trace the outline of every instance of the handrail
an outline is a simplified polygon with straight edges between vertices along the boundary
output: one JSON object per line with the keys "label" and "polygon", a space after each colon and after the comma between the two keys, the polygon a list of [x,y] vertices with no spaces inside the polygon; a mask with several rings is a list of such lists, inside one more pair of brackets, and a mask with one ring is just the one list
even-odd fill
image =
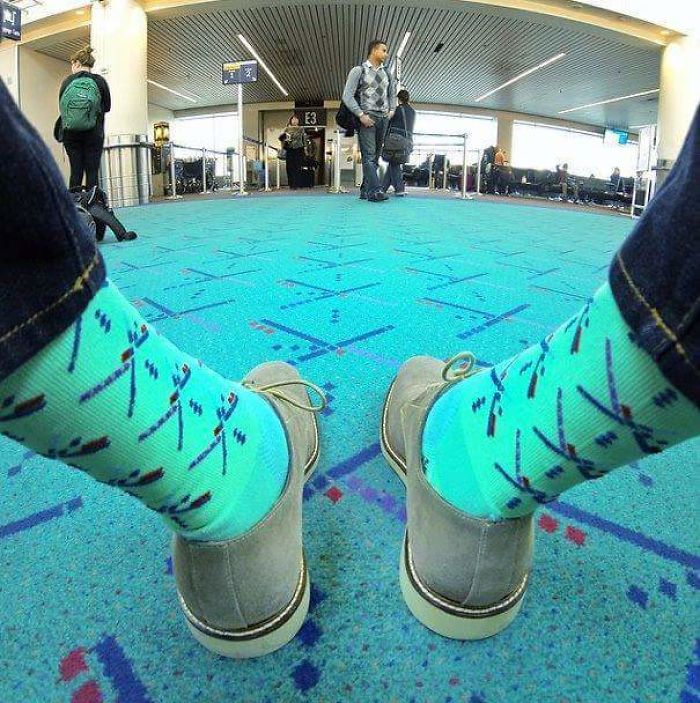
{"label": "handrail", "polygon": [[[205,147],[191,147],[174,143],[175,142],[165,142],[174,148],[183,149],[192,151],[196,151],[201,153]],[[231,153],[238,153],[233,149],[228,152],[224,152],[210,149],[206,148],[207,154],[216,154],[226,156]]]}
{"label": "handrail", "polygon": [[427,133],[420,133],[414,132],[413,135],[414,137],[419,136],[433,137],[450,138],[457,138],[463,141],[465,134],[449,134]]}
{"label": "handrail", "polygon": [[[225,152],[222,151],[212,150],[202,147],[192,147],[179,144],[171,141],[163,143],[163,147],[167,149],[170,153],[174,155],[173,149],[179,149],[197,152],[203,159],[213,155],[215,161],[218,156],[229,157],[233,155],[239,156],[239,152],[235,149],[231,148]],[[269,176],[267,168],[267,158],[265,158],[265,189],[270,191],[269,182]],[[250,142],[265,146],[266,143],[244,136],[244,140]],[[174,165],[177,158],[171,159],[171,180],[175,181],[174,170]],[[279,169],[279,159],[278,163],[276,183],[276,187],[278,190],[280,186]],[[206,192],[205,173],[203,169],[203,179],[202,192]],[[172,193],[167,199],[178,199],[182,197]],[[280,150],[270,146],[266,146],[276,152]],[[137,143],[141,145],[146,143]],[[154,146],[152,143],[148,146]]]}
{"label": "handrail", "polygon": [[106,150],[119,148],[140,147],[154,148],[155,144],[151,142],[132,142],[130,143],[126,143],[105,145],[102,149]]}
{"label": "handrail", "polygon": [[260,141],[251,137],[243,135],[244,140],[254,144],[268,148],[276,152],[279,152],[279,149],[275,147],[270,145],[263,141]]}

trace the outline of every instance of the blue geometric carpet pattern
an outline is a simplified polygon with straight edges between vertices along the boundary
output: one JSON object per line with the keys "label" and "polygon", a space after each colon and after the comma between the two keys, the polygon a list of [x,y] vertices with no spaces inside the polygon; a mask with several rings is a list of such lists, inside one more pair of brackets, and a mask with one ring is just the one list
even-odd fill
{"label": "blue geometric carpet pattern", "polygon": [[141,235],[133,244],[118,245],[109,238],[102,248],[112,279],[159,332],[224,375],[239,379],[251,366],[269,359],[287,360],[327,391],[330,403],[322,418],[322,461],[304,496],[304,535],[313,586],[310,614],[299,636],[287,647],[261,660],[232,661],[209,654],[190,637],[176,602],[167,532],[158,518],[129,497],[4,439],[0,440],[0,702],[101,703],[337,701],[507,703],[522,701],[621,703],[700,701],[700,565],[697,468],[700,445],[696,440],[618,470],[605,479],[578,487],[538,513],[534,570],[521,615],[498,637],[475,643],[449,641],[427,631],[409,616],[398,587],[398,554],[405,522],[404,490],[381,456],[378,443],[379,411],[388,383],[404,358],[420,353],[445,358],[460,350],[471,349],[483,364],[492,364],[536,342],[579,308],[605,278],[610,258],[633,225],[626,219],[555,209],[423,198],[370,206],[352,197],[309,196],[172,203],[120,211],[126,225]]}

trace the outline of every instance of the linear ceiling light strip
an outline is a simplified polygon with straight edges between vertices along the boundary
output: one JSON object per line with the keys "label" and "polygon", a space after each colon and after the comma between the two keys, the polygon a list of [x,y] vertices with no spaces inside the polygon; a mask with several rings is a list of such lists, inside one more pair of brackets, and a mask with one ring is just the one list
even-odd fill
{"label": "linear ceiling light strip", "polygon": [[275,84],[285,97],[289,95],[288,91],[283,87],[256,51],[248,41],[241,33],[238,36],[239,41],[252,53],[254,57],[263,68]]}
{"label": "linear ceiling light strip", "polygon": [[652,89],[632,94],[609,99],[575,107],[564,110],[558,112],[558,114],[564,114],[583,109],[597,106],[616,102],[642,96],[658,93],[660,89]]}
{"label": "linear ceiling light strip", "polygon": [[148,83],[159,88],[191,102],[196,103],[199,98],[194,98],[178,92],[174,90],[152,80],[148,79],[147,82]]}
{"label": "linear ceiling light strip", "polygon": [[500,90],[545,67],[566,56],[566,52],[562,52],[539,64],[527,70],[494,89],[477,98],[474,102],[479,102]]}

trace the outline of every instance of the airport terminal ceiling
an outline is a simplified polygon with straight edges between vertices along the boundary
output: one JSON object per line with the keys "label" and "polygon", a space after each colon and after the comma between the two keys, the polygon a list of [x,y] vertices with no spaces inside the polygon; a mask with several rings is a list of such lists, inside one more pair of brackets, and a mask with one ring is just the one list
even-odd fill
{"label": "airport terminal ceiling", "polygon": [[[565,110],[611,98],[658,89],[661,45],[586,24],[527,12],[464,2],[387,2],[381,5],[367,2],[285,2],[277,0],[243,8],[240,2],[218,2],[149,13],[148,78],[197,99],[195,103],[150,86],[149,101],[174,110],[230,104],[235,98],[232,89],[221,85],[221,63],[249,57],[249,53],[236,37],[240,32],[250,41],[291,96],[287,99],[263,72],[258,83],[245,86],[244,102],[277,102],[285,100],[338,100],[348,70],[362,59],[369,39],[385,38],[394,53],[408,30],[412,33],[403,55],[402,82],[410,89],[414,102],[479,107],[566,119],[586,124],[628,127],[657,121],[658,93],[561,114]],[[80,32],[43,41],[35,48],[63,60],[90,38],[87,26]],[[562,58],[477,103],[476,99],[517,75],[563,52]]]}

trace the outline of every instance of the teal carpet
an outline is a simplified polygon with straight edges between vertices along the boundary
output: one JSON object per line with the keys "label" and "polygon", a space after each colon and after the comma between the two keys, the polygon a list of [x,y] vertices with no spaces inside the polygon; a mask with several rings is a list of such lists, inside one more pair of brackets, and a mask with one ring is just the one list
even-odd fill
{"label": "teal carpet", "polygon": [[0,700],[4,703],[181,703],[323,701],[512,703],[522,701],[613,703],[700,702],[700,561],[697,470],[700,445],[696,440],[612,473],[607,479],[575,488],[538,515],[534,572],[522,613],[510,628],[492,640],[461,644],[432,635],[409,616],[398,587],[398,555],[405,519],[403,487],[381,458],[378,443],[378,413],[387,385],[404,358],[422,352],[443,358],[467,348],[485,364],[491,364],[535,342],[580,307],[605,277],[610,258],[633,224],[627,219],[556,209],[418,198],[374,206],[348,196],[309,196],[171,203],[121,211],[125,225],[141,234],[136,243],[119,245],[111,239],[102,247],[112,279],[158,330],[220,372],[239,379],[249,367],[268,359],[288,360],[329,392],[330,405],[322,419],[322,456],[318,471],[305,493],[305,542],[313,585],[311,613],[299,636],[289,646],[261,660],[237,662],[207,654],[189,635],[177,606],[166,533],[159,519],[134,500],[6,440],[0,440]]}

